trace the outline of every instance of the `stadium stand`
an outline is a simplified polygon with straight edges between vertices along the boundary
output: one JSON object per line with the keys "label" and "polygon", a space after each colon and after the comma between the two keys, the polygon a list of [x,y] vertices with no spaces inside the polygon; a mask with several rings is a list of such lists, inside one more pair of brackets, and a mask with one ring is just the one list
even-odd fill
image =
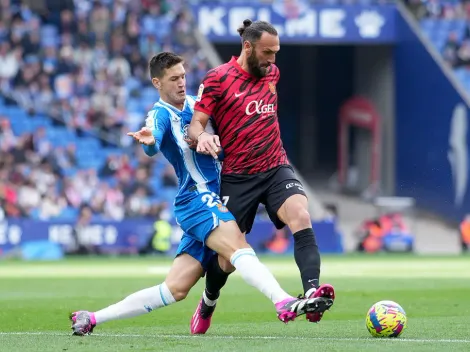
{"label": "stadium stand", "polygon": [[194,93],[209,65],[201,54],[191,33],[193,24],[182,5],[183,1],[145,0],[140,1],[120,0],[1,0],[0,6],[0,179],[5,182],[0,183],[0,206],[8,217],[29,217],[46,220],[75,218],[82,207],[89,207],[96,219],[120,220],[126,217],[159,216],[170,211],[176,189],[176,178],[173,170],[162,157],[148,159],[124,132],[140,128],[147,110],[158,98],[158,92],[150,85],[147,66],[148,58],[162,50],[169,50],[179,53],[186,59],[188,75],[188,93]]}
{"label": "stadium stand", "polygon": [[408,6],[419,20],[421,28],[436,48],[443,56],[446,63],[452,67],[457,77],[463,84],[466,90],[470,92],[470,71],[468,70],[470,63],[470,28],[469,24],[470,16],[470,2],[454,0],[449,1],[433,0],[422,2],[414,0],[408,2]]}

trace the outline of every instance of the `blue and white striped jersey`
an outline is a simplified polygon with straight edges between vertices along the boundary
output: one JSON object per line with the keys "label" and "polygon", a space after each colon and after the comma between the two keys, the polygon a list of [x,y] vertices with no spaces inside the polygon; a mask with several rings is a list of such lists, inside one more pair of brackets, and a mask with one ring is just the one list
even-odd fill
{"label": "blue and white striped jersey", "polygon": [[[220,174],[221,168],[220,161],[215,159],[211,156],[200,154],[189,147],[183,138],[187,135],[187,131],[194,111],[194,106],[196,97],[187,95],[184,106],[182,111],[160,99],[148,113],[146,121],[146,126],[151,129],[156,141],[155,145],[151,146],[144,145],[144,150],[147,155],[152,156],[161,151],[165,157],[173,166],[178,178],[179,190],[175,200],[175,206],[186,203],[201,193],[206,192],[213,192],[219,195],[220,187]],[[210,133],[214,133],[213,125],[210,121],[205,129]]]}

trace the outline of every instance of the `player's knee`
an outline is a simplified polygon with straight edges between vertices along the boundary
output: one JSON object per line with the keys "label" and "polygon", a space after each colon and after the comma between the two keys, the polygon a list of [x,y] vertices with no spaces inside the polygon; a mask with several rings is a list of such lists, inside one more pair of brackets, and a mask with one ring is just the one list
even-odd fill
{"label": "player's knee", "polygon": [[[232,255],[238,250],[244,248],[250,248],[249,244],[246,242],[246,238],[240,231],[238,227],[234,221],[226,222],[221,221],[218,228],[212,232],[210,236],[206,240],[206,245],[212,249],[216,252],[227,261],[229,261]],[[227,267],[228,269],[231,267]]]}
{"label": "player's knee", "polygon": [[167,286],[171,293],[173,297],[177,302],[185,299],[189,293],[189,289],[178,284],[179,283],[166,282]]}
{"label": "player's knee", "polygon": [[181,290],[174,292],[173,296],[175,299],[175,301],[180,301],[184,300],[187,296],[188,295],[188,291]]}
{"label": "player's knee", "polygon": [[226,273],[231,273],[235,271],[235,267],[227,260],[221,257],[219,257],[219,261],[218,263],[221,270]]}
{"label": "player's knee", "polygon": [[295,232],[299,231],[306,228],[311,227],[311,218],[309,212],[301,205],[294,207],[293,208],[289,215],[288,224],[291,230]]}
{"label": "player's knee", "polygon": [[175,300],[175,301],[179,301],[184,300],[187,296],[189,292],[190,291],[180,288],[176,288],[172,291],[170,290]]}

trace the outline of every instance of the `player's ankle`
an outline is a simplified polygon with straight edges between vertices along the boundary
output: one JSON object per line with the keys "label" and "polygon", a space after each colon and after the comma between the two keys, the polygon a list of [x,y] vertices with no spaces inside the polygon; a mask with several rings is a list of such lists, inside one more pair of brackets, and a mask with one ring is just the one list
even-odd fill
{"label": "player's ankle", "polygon": [[214,306],[216,303],[220,293],[218,290],[216,294],[212,293],[209,292],[206,287],[203,293],[203,299],[204,303],[208,306]]}

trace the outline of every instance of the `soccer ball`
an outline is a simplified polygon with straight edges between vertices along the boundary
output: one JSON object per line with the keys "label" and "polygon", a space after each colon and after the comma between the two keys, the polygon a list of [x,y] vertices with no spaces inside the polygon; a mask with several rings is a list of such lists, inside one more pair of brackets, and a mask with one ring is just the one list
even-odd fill
{"label": "soccer ball", "polygon": [[366,317],[366,327],[370,334],[375,337],[396,337],[400,336],[407,326],[407,318],[404,309],[396,302],[383,300],[385,301],[376,302],[369,310]]}

